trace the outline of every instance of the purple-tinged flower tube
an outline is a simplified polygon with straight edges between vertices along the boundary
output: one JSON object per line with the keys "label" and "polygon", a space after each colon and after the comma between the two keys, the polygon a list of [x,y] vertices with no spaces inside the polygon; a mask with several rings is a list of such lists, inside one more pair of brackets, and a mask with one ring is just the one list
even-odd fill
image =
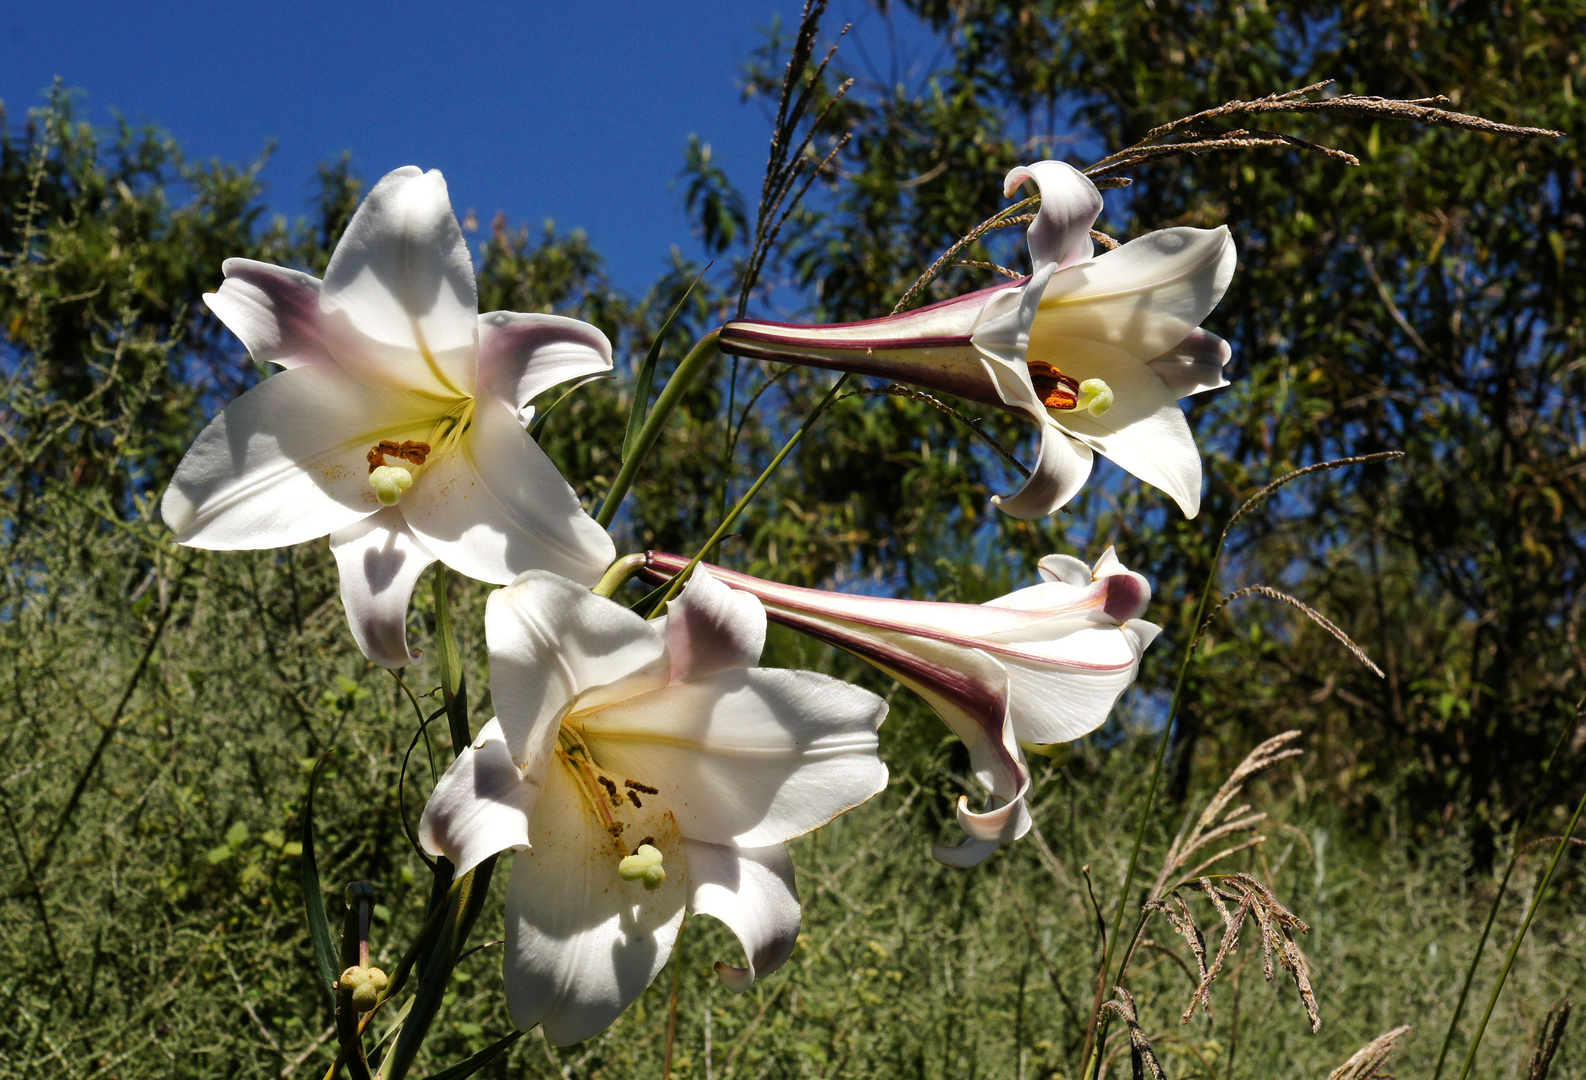
{"label": "purple-tinged flower tube", "polygon": [[1211,231],[1184,227],[1155,231],[1095,257],[1089,232],[1102,208],[1101,194],[1086,176],[1062,162],[1044,161],[1010,170],[1005,182],[1006,195],[1033,180],[1041,190],[1041,206],[1027,233],[1032,276],[896,315],[851,323],[814,325],[737,320],[721,330],[721,349],[741,356],[849,371],[913,384],[1026,416],[1042,426],[1039,462],[1020,491],[993,501],[1012,516],[1039,519],[1070,501],[1085,483],[1097,452],[1171,496],[1189,518],[1199,512],[1202,476],[1200,456],[1177,399],[1228,385],[1221,371],[1232,354],[1227,343],[1199,326],[1225,293],[1238,259],[1226,226]]}
{"label": "purple-tinged flower tube", "polygon": [[[1152,594],[1146,578],[1123,567],[1110,547],[1092,568],[1072,556],[1050,555],[1038,564],[1042,582],[982,605],[904,600],[847,594],[788,586],[712,566],[709,573],[724,584],[759,598],[769,619],[836,646],[869,663],[921,696],[966,745],[976,777],[990,793],[985,809],[977,813],[961,797],[956,816],[970,839],[958,846],[937,845],[933,853],[944,863],[968,866],[984,860],[999,845],[1021,837],[1031,826],[1024,800],[1030,777],[1020,744],[1046,745],[1074,740],[1098,728],[1137,675],[1140,658],[1160,628],[1141,619]],[[688,563],[677,555],[648,552],[646,575],[664,581]]]}

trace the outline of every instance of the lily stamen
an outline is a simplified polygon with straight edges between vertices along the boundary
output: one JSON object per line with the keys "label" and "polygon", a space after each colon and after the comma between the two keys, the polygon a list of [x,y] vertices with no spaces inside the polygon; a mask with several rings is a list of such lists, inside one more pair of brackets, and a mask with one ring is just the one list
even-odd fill
{"label": "lily stamen", "polygon": [[1064,411],[1070,411],[1080,407],[1079,400],[1081,385],[1079,381],[1062,373],[1057,367],[1044,361],[1034,360],[1028,362],[1031,382],[1046,408]]}

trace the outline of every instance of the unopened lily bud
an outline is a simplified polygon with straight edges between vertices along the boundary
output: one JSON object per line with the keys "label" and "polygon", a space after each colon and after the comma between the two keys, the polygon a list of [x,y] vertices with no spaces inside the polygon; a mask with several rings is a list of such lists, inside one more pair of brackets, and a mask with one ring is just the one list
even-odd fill
{"label": "unopened lily bud", "polygon": [[354,965],[344,970],[340,977],[339,984],[341,988],[349,993],[354,1010],[361,1013],[371,1011],[389,984],[388,976],[378,967]]}
{"label": "unopened lily bud", "polygon": [[370,472],[368,481],[382,505],[395,506],[400,500],[403,492],[412,486],[412,475],[407,469],[400,466],[380,465]]}
{"label": "unopened lily bud", "polygon": [[344,900],[349,908],[355,908],[359,902],[373,902],[376,895],[374,886],[366,881],[358,880],[349,883],[344,892]]}
{"label": "unopened lily bud", "polygon": [[1104,415],[1114,404],[1114,394],[1110,387],[1104,380],[1092,378],[1080,382],[1076,405],[1076,409],[1082,409],[1097,417]]}
{"label": "unopened lily bud", "polygon": [[653,891],[665,881],[666,875],[663,865],[663,853],[651,844],[641,844],[634,853],[621,860],[618,868],[619,876],[626,880],[641,880],[647,890]]}

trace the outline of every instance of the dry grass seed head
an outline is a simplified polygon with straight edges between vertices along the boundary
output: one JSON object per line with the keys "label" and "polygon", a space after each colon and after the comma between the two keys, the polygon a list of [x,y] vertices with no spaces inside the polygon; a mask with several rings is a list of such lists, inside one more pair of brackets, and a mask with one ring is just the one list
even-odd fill
{"label": "dry grass seed head", "polygon": [[1396,1050],[1398,1042],[1412,1029],[1409,1025],[1404,1025],[1379,1036],[1359,1050],[1329,1075],[1328,1080],[1369,1080],[1380,1075],[1387,1077],[1379,1072],[1388,1062]]}
{"label": "dry grass seed head", "polygon": [[1536,1050],[1530,1060],[1524,1080],[1546,1080],[1568,1023],[1572,1005],[1571,1001],[1565,1000],[1557,1003],[1550,1009],[1539,1036]]}
{"label": "dry grass seed head", "polygon": [[1107,1001],[1102,1007],[1101,1014],[1116,1013],[1126,1025],[1130,1039],[1134,1080],[1143,1080],[1148,1076],[1153,1080],[1166,1080],[1165,1074],[1138,1020],[1137,1010],[1134,1000],[1128,991],[1121,986],[1115,986],[1116,999]]}
{"label": "dry grass seed head", "polygon": [[[1151,891],[1153,895],[1160,895],[1166,890],[1168,882],[1178,876],[1196,855],[1213,843],[1238,833],[1254,833],[1257,826],[1267,818],[1265,813],[1250,813],[1250,805],[1244,804],[1228,809],[1251,779],[1282,761],[1302,755],[1303,749],[1287,745],[1302,736],[1300,731],[1288,731],[1268,739],[1253,749],[1233,771],[1213,796],[1190,829],[1176,837],[1169,849],[1161,871]],[[1201,862],[1187,877],[1200,877],[1204,870],[1220,860],[1263,841],[1266,837],[1258,835],[1218,852]]]}
{"label": "dry grass seed head", "polygon": [[1261,928],[1265,961],[1264,973],[1268,982],[1274,981],[1273,955],[1277,956],[1278,964],[1292,976],[1314,1034],[1320,1027],[1319,1007],[1310,982],[1303,957],[1293,939],[1293,932],[1308,933],[1310,928],[1305,922],[1284,906],[1264,884],[1247,874],[1232,874],[1227,880],[1248,900]]}

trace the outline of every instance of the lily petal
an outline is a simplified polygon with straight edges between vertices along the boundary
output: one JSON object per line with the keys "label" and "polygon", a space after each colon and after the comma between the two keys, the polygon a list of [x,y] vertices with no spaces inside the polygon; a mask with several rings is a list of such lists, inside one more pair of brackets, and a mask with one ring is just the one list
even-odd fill
{"label": "lily petal", "polygon": [[325,335],[339,364],[362,382],[375,386],[395,386],[446,399],[473,394],[477,381],[478,351],[477,287],[467,245],[452,210],[445,181],[437,170],[424,173],[410,165],[387,174],[360,204],[330,259],[320,295]]}
{"label": "lily petal", "polygon": [[745,849],[685,839],[691,888],[690,911],[715,917],[730,928],[741,944],[749,964],[741,969],[718,961],[714,968],[725,986],[735,994],[748,990],[755,980],[779,968],[794,951],[801,920],[792,862],[784,845]]}
{"label": "lily petal", "polygon": [[888,772],[877,756],[877,729],[888,711],[885,702],[870,692],[816,672],[736,667],[693,682],[676,684],[582,715],[583,738],[601,767],[614,776],[630,778],[658,789],[657,800],[672,811],[684,836],[712,843],[759,848],[784,842],[820,826],[884,789]]}
{"label": "lily petal", "polygon": [[[1030,643],[1017,647],[1022,655],[998,654],[1008,672],[1011,691],[1011,722],[1017,739],[1030,743],[1049,744],[1075,740],[1102,726],[1119,698],[1135,680],[1142,652],[1156,632],[1155,625],[1134,620],[1123,627],[1080,629],[1046,645]],[[1134,632],[1135,627],[1150,627],[1149,638]]]}
{"label": "lily petal", "polygon": [[557,315],[498,311],[479,315],[479,384],[519,413],[537,396],[556,385],[613,369],[612,346],[603,332],[588,323]]}
{"label": "lily petal", "polygon": [[956,818],[972,842],[986,843],[1000,846],[1020,838],[1028,832],[1033,823],[1022,795],[1011,802],[1006,802],[994,795],[988,798],[985,809],[977,814],[969,810],[967,797],[959,796],[956,809]]}
{"label": "lily petal", "polygon": [[1001,845],[972,839],[968,839],[956,845],[936,843],[932,847],[932,855],[938,862],[957,868],[966,868],[979,865],[996,852]]}
{"label": "lily petal", "polygon": [[1206,318],[1225,292],[1236,266],[1237,251],[1225,225],[1211,231],[1182,227],[1151,232],[1051,278],[1041,295],[1040,312],[1030,333],[1030,360],[1048,359],[1073,376],[1066,353],[1051,343],[1051,336],[1108,343],[1124,349],[1143,363],[1169,352]]}
{"label": "lily petal", "polygon": [[443,855],[454,864],[454,875],[461,876],[490,856],[506,850],[523,850],[529,846],[529,824],[539,786],[524,779],[514,764],[498,720],[492,719],[483,726],[471,746],[464,748],[441,777],[425,807],[418,828],[419,841],[430,854]]}
{"label": "lily petal", "polygon": [[476,399],[471,426],[457,449],[431,457],[400,504],[409,526],[439,559],[469,577],[503,586],[528,569],[546,570],[588,586],[595,584],[616,554],[608,533],[584,512],[566,481],[501,400],[489,396]]}
{"label": "lily petal", "polygon": [[378,665],[395,669],[421,659],[422,652],[407,648],[406,617],[411,594],[420,575],[435,559],[407,528],[398,507],[387,507],[352,525],[330,534],[330,547],[338,566],[342,601],[354,639],[365,656]]}
{"label": "lily petal", "polygon": [[671,659],[671,683],[696,680],[727,669],[757,666],[763,649],[766,635],[766,614],[759,600],[750,594],[728,588],[701,565],[690,578],[678,599],[670,604],[667,616],[652,621],[657,629],[665,635]]}
{"label": "lily petal", "polygon": [[1178,399],[1227,386],[1229,382],[1222,372],[1232,356],[1231,346],[1224,340],[1200,327],[1189,333],[1171,352],[1151,360],[1148,365]]}
{"label": "lily petal", "polygon": [[1051,263],[1059,269],[1090,259],[1093,253],[1093,244],[1089,234],[1103,207],[1102,196],[1092,181],[1082,173],[1064,162],[1047,160],[1015,168],[1007,174],[1004,184],[1004,197],[1012,197],[1018,187],[1028,180],[1033,180],[1039,188],[1041,199],[1038,211],[1026,234],[1033,267]]}
{"label": "lily petal", "polygon": [[492,593],[487,600],[485,619],[492,695],[511,755],[529,778],[540,777],[556,744],[561,719],[575,699],[607,687],[618,698],[665,685],[671,668],[663,639],[650,623],[625,608],[557,575],[536,571],[523,574],[510,586]]}
{"label": "lily petal", "polygon": [[660,822],[646,824],[648,839],[663,854],[666,879],[653,892],[637,881],[624,881],[616,872],[622,851],[589,811],[587,803],[562,766],[548,769],[531,824],[532,848],[516,856],[506,898],[505,990],[513,1023],[522,1030],[539,1023],[553,1046],[584,1040],[609,1026],[646,988],[666,963],[683,917],[690,874],[688,856],[673,824]]}
{"label": "lily petal", "polygon": [[[1061,582],[1081,588],[1087,587],[1092,582],[1092,570],[1081,559],[1065,554],[1052,554],[1042,558],[1038,564],[1038,573],[1044,582]],[[1108,553],[1112,553],[1114,548],[1108,547]],[[1002,600],[991,602],[1001,605]]]}
{"label": "lily petal", "polygon": [[[1069,433],[1143,481],[1162,490],[1175,500],[1187,518],[1196,516],[1201,502],[1202,463],[1189,426],[1174,394],[1150,367],[1130,357],[1124,350],[1094,345],[1085,358],[1088,362],[1105,355],[1104,377],[1114,391],[1115,405],[1099,418],[1081,410],[1061,413],[1056,421]],[[1088,378],[1095,368],[1075,362],[1075,377]]]}
{"label": "lily petal", "polygon": [[1042,422],[1040,436],[1040,452],[1036,466],[1020,488],[1010,496],[993,496],[992,501],[1000,510],[1016,518],[1031,520],[1046,516],[1073,499],[1083,487],[1092,470],[1093,454],[1089,447],[1073,439],[1051,422]]}
{"label": "lily petal", "polygon": [[161,513],[181,544],[214,550],[265,549],[300,543],[349,526],[381,508],[368,483],[365,456],[372,442],[419,420],[412,401],[392,392],[371,390],[330,365],[307,365],[274,374],[233,401],[202,431],[180,463],[161,503]]}
{"label": "lily petal", "polygon": [[[997,641],[1014,642],[1051,639],[1060,625],[1076,630],[1096,626],[1111,628],[1142,615],[1151,600],[1151,586],[1144,576],[1120,567],[1114,555],[1112,573],[1093,572],[1077,559],[1071,559],[1084,575],[1082,583],[1048,580],[987,602],[984,607],[1046,614],[1047,618],[1065,620],[1059,625],[1045,620],[1014,624],[991,631],[990,638]],[[1041,561],[1043,572],[1048,561],[1067,557],[1049,556]],[[1074,573],[1070,567],[1063,567],[1065,572]]]}
{"label": "lily petal", "polygon": [[333,363],[320,327],[320,281],[308,274],[248,259],[232,258],[222,264],[225,280],[216,292],[204,294],[204,301],[217,317],[241,340],[255,361],[275,363],[286,369],[300,365]]}
{"label": "lily petal", "polygon": [[975,775],[990,793],[1010,804],[1021,798],[1028,786],[1030,777],[1009,718],[1009,679],[1001,662],[970,642],[938,635],[928,636],[817,617],[778,607],[770,611],[779,623],[844,650],[869,663],[921,697],[966,746]]}

